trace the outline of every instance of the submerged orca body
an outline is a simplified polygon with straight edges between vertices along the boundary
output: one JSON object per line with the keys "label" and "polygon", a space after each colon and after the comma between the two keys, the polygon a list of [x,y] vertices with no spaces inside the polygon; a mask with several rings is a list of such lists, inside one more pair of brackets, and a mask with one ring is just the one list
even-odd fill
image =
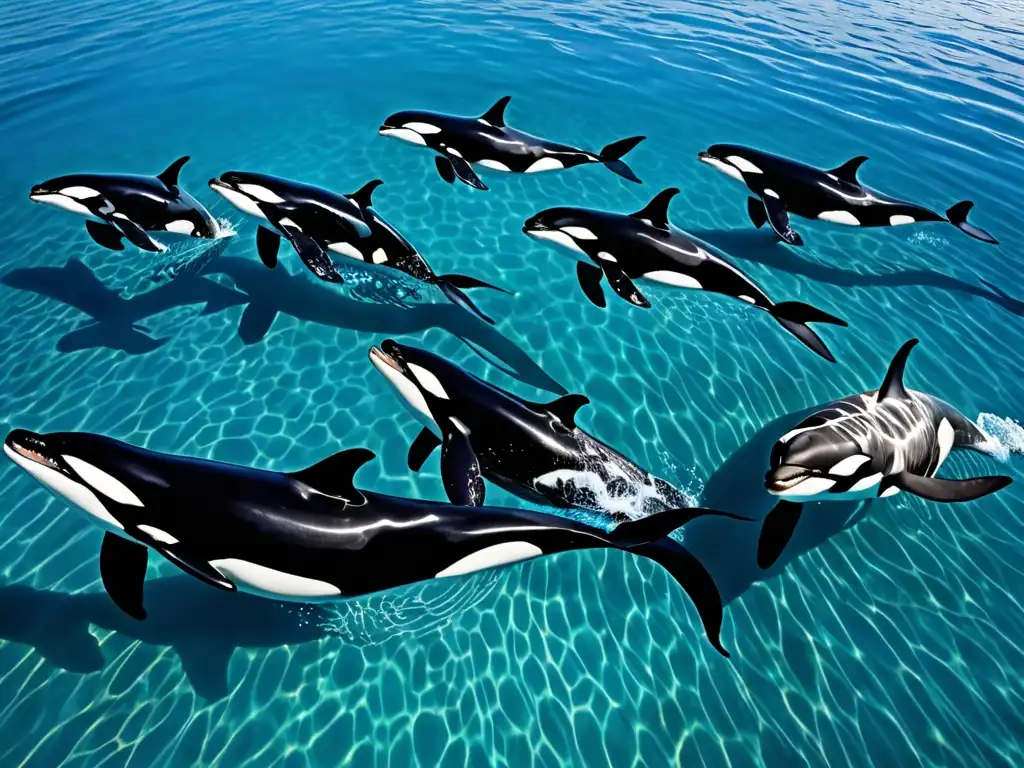
{"label": "submerged orca body", "polygon": [[858,156],[831,170],[822,170],[781,156],[739,145],[718,144],[699,154],[698,159],[744,184],[755,197],[748,198],[748,214],[758,229],[767,222],[785,243],[796,246],[803,245],[803,239],[790,223],[789,214],[858,227],[884,227],[926,222],[949,222],[973,238],[992,244],[999,244],[989,233],[969,223],[966,218],[974,203],[965,200],[953,206],[943,215],[919,205],[880,194],[862,185],[857,176],[858,169],[869,158]]}
{"label": "submerged orca body", "polygon": [[[419,348],[399,344],[390,339],[369,351],[372,364],[389,382],[424,427],[410,447],[408,466],[417,472],[435,449],[441,447],[441,473],[449,500],[460,505],[483,505],[485,493],[483,478],[528,501],[557,507],[589,509],[620,521],[688,504],[685,496],[672,485],[637,466],[625,456],[580,429],[575,422],[576,412],[590,401],[584,395],[570,394],[549,403],[529,402],[485,382],[439,356]],[[640,502],[635,508],[624,509],[632,499]],[[613,508],[621,500],[621,509]]]}
{"label": "submerged orca body", "polygon": [[577,261],[577,274],[582,289],[591,302],[603,308],[606,302],[600,281],[604,278],[617,295],[635,306],[649,309],[650,303],[633,281],[643,279],[669,286],[713,292],[738,299],[765,311],[810,349],[832,363],[835,359],[822,340],[807,324],[817,322],[846,326],[846,322],[809,305],[797,302],[774,302],[747,276],[729,262],[726,256],[710,245],[672,225],[668,217],[668,205],[679,189],[669,188],[656,195],[644,209],[628,215],[586,209],[561,207],[542,211],[526,221],[522,230],[530,237],[556,242],[590,261]]}
{"label": "submerged orca body", "polygon": [[217,223],[206,209],[180,186],[178,180],[179,171],[190,158],[186,156],[177,160],[157,176],[98,174],[77,174],[58,177],[34,186],[29,194],[31,200],[61,208],[87,217],[86,227],[93,240],[104,247],[113,250],[124,250],[123,238],[142,250],[154,252],[166,250],[165,246],[152,239],[148,232],[164,232],[204,239],[216,238],[220,231]]}
{"label": "submerged orca body", "polygon": [[379,135],[394,137],[416,145],[428,147],[438,153],[435,162],[438,172],[445,181],[452,184],[456,178],[468,185],[481,190],[488,189],[472,167],[474,165],[496,171],[515,173],[532,173],[565,169],[586,164],[603,164],[615,173],[630,181],[642,183],[621,158],[645,138],[633,137],[612,143],[597,154],[530,135],[507,126],[504,117],[505,109],[511,98],[507,95],[494,104],[486,113],[478,117],[455,116],[425,111],[402,111],[388,117],[379,129]]}
{"label": "submerged orca body", "polygon": [[726,656],[719,639],[723,608],[715,583],[697,560],[667,535],[700,512],[689,509],[669,510],[648,518],[621,524],[609,532],[549,514],[496,507],[468,507],[406,499],[358,490],[353,483],[354,472],[374,454],[362,449],[344,451],[300,472],[283,473],[158,453],[90,433],[39,434],[14,429],[4,441],[5,454],[45,486],[85,512],[92,522],[106,531],[100,557],[102,581],[114,602],[133,618],[144,620],[143,591],[149,550],[154,550],[186,573],[214,587],[277,599],[310,602],[359,596],[430,579],[454,577],[542,556],[577,550],[610,548],[627,551],[659,562],[686,589],[699,610],[711,643]]}
{"label": "submerged orca body", "polygon": [[992,456],[992,443],[979,427],[949,404],[928,394],[906,389],[902,380],[907,359],[918,339],[911,339],[895,354],[880,390],[847,397],[827,405],[781,437],[773,448],[765,484],[770,493],[782,499],[767,516],[758,549],[758,561],[763,569],[771,566],[784,549],[798,522],[804,502],[858,500],[890,497],[903,491],[929,500],[943,502],[969,501],[993,493],[1012,483],[1007,476],[990,476],[959,480],[939,478],[937,472],[953,449],[964,448]]}

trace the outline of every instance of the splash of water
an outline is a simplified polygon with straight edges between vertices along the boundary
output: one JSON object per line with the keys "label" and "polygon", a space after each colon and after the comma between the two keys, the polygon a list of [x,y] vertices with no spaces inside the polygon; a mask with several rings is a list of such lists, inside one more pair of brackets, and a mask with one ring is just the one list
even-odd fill
{"label": "splash of water", "polygon": [[217,219],[217,232],[214,238],[210,239],[187,238],[182,245],[171,246],[156,256],[162,257],[159,263],[150,262],[145,266],[148,272],[145,282],[158,283],[174,279],[185,274],[198,274],[212,261],[223,252],[231,238],[237,235],[236,225],[228,219]]}
{"label": "splash of water", "polygon": [[[676,493],[670,494],[658,488],[649,476],[650,482],[638,482],[614,471],[615,482],[606,482],[599,472],[591,470],[556,470],[540,476],[535,480],[536,485],[557,490],[572,504],[592,509],[599,509],[615,519],[637,519],[667,508],[696,506],[697,498],[688,492],[676,489]],[[617,469],[609,464],[608,469]]]}
{"label": "splash of water", "polygon": [[921,245],[931,247],[943,247],[948,245],[949,241],[945,238],[932,232],[920,230],[911,235],[907,241],[916,245]]}
{"label": "splash of water", "polygon": [[989,413],[981,413],[977,418],[976,422],[988,439],[984,447],[990,451],[994,457],[1004,462],[1008,460],[1011,455],[1024,455],[1024,426],[1015,420],[1008,417],[1002,417]]}

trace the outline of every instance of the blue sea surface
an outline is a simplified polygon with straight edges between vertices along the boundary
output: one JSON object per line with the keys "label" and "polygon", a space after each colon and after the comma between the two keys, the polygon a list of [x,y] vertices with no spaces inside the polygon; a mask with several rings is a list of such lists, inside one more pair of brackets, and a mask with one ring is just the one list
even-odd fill
{"label": "blue sea surface", "polygon": [[[752,0],[722,2],[381,0],[335,3],[186,0],[152,2],[0,0],[0,429],[98,432],[154,449],[290,472],[344,448],[367,447],[379,455],[356,476],[361,488],[444,500],[436,457],[412,475],[405,454],[419,427],[367,360],[368,347],[390,337],[437,351],[491,382],[537,401],[576,391],[590,398],[579,425],[707,504],[761,519],[773,503],[762,486],[770,446],[814,405],[879,386],[892,353],[911,336],[922,339],[908,366],[908,385],[942,397],[1019,449],[1024,408],[1024,290],[1019,263],[1024,249],[1024,12],[1019,2]],[[715,575],[726,601],[725,660],[708,645],[690,600],[658,566],[619,552],[573,553],[325,607],[288,605],[210,590],[156,556],[150,562],[145,623],[116,610],[98,582],[101,532],[6,461],[0,471],[0,766],[704,766],[1024,766],[1024,475],[1012,455],[1003,465],[976,456],[951,459],[950,474],[1009,473],[1017,483],[973,504],[941,505],[903,496],[866,505],[811,505],[781,563],[765,574],[754,563],[758,524],[703,519],[686,528],[684,541]],[[850,328],[820,327],[839,364],[818,359],[763,313],[720,296],[644,285],[654,308],[640,311],[611,295],[604,311],[587,302],[565,254],[521,234],[523,220],[545,207],[570,204],[631,213],[668,185],[683,190],[670,207],[674,223],[719,245],[774,299],[806,302],[848,320]],[[342,289],[316,281],[289,250],[272,272],[255,255],[255,227],[205,186],[208,179],[232,168],[275,174],[350,192],[379,177],[375,208],[416,245],[438,273],[461,272],[517,291],[513,298],[478,290],[473,298],[499,322],[492,329],[446,301],[436,288],[352,273]],[[719,141],[749,144],[827,168],[865,154],[864,183],[940,211],[965,198],[977,202],[971,219],[1001,239],[999,248],[978,243],[944,223],[868,231],[794,219],[808,245],[794,250],[749,225],[742,187],[696,160],[696,153]],[[376,135],[389,113],[414,107],[475,116],[508,93],[511,126],[592,150],[633,134],[649,137],[626,158],[645,183],[633,186],[598,165],[526,177],[487,173],[488,193],[442,182],[428,152]],[[180,245],[169,254],[104,251],[88,237],[81,219],[27,200],[32,184],[77,170],[154,174],[188,153],[181,183],[238,233],[208,249]],[[489,484],[487,502],[521,507],[519,500]]]}

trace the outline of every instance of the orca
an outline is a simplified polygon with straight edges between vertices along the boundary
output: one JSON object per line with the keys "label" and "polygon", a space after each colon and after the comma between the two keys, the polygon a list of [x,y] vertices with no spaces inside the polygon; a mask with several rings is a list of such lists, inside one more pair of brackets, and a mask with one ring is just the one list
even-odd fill
{"label": "orca", "polygon": [[[394,269],[422,282],[437,286],[449,300],[473,313],[491,325],[495,322],[480,310],[463,291],[474,288],[489,288],[508,294],[512,292],[468,276],[457,274],[437,275],[416,248],[372,207],[372,194],[383,182],[378,179],[372,180],[355,192],[344,196],[359,213],[359,222],[366,225],[369,234],[344,239],[344,233],[335,226],[333,221],[323,216],[319,207],[313,208],[314,216],[306,216],[302,211],[310,206],[304,199],[303,185],[276,178],[270,184],[264,176],[264,188],[281,197],[295,212],[288,217],[302,223],[303,230],[320,249],[342,255],[369,268]],[[276,266],[279,237],[261,226],[257,239],[261,257],[268,268]],[[213,180],[210,185],[227,196],[245,195],[237,181],[231,188],[224,182]],[[242,183],[251,194],[254,190],[251,181]],[[259,198],[250,195],[246,198],[258,203]],[[300,194],[293,194],[291,185],[295,185]],[[260,196],[267,197],[267,193],[257,192]]]}
{"label": "orca", "polygon": [[790,224],[789,214],[859,227],[884,227],[925,222],[949,222],[971,237],[990,244],[999,244],[990,234],[966,221],[974,202],[964,200],[951,207],[942,215],[922,206],[887,196],[869,189],[858,180],[857,172],[868,157],[858,156],[831,170],[821,170],[800,162],[752,148],[731,144],[717,144],[698,154],[698,159],[746,185],[752,194],[747,203],[748,215],[758,229],[768,222],[780,239],[792,246],[804,245],[802,237]]}
{"label": "orca", "polygon": [[328,252],[334,243],[347,243],[357,238],[368,237],[371,232],[363,211],[353,199],[313,185],[265,174],[239,171],[228,171],[209,181],[209,186],[242,212],[263,222],[257,229],[257,247],[260,258],[268,268],[276,267],[281,237],[289,242],[310,272],[323,281],[341,284],[344,280],[335,267]]}
{"label": "orca", "polygon": [[699,290],[730,296],[763,310],[810,349],[828,361],[835,362],[834,356],[807,323],[820,322],[847,327],[845,321],[801,302],[774,302],[747,276],[732,264],[723,253],[709,244],[670,224],[667,208],[679,189],[669,188],[659,193],[641,210],[628,215],[581,208],[558,207],[545,210],[528,219],[523,226],[524,233],[536,239],[549,240],[572,251],[577,261],[577,276],[584,293],[595,306],[605,307],[605,298],[600,284],[603,276],[617,295],[637,307],[648,308],[652,305],[633,281],[643,279],[669,286]]}
{"label": "orca", "polygon": [[197,238],[211,239],[219,236],[220,227],[208,211],[179,185],[179,171],[190,158],[184,155],[157,176],[98,174],[75,174],[58,177],[33,186],[29,196],[33,201],[50,205],[87,217],[87,231],[94,241],[105,248],[119,251],[124,249],[123,238],[144,251],[157,252],[166,250],[166,246],[154,240],[148,232],[165,232]]}
{"label": "orca", "polygon": [[758,547],[758,561],[762,568],[769,568],[781,554],[792,535],[806,502],[860,500],[891,497],[903,491],[936,502],[970,501],[998,491],[1013,482],[1008,476],[989,476],[966,479],[941,479],[935,475],[953,449],[968,449],[987,455],[996,455],[997,447],[978,426],[949,404],[929,394],[907,389],[903,380],[907,358],[919,340],[911,338],[895,354],[880,389],[836,400],[814,413],[782,436],[772,449],[764,487],[781,501],[767,514]]}
{"label": "orca", "polygon": [[[392,386],[423,427],[412,444],[408,457],[409,468],[417,472],[437,446],[441,448],[441,475],[450,502],[463,505],[483,505],[485,494],[484,478],[526,501],[558,507],[590,510],[616,521],[635,518],[688,504],[684,494],[666,481],[645,470],[614,449],[582,430],[575,421],[578,410],[590,402],[583,394],[567,394],[549,403],[529,402],[484,381],[436,354],[388,339],[370,350],[370,361]],[[736,516],[711,510],[695,510],[694,515]]]}
{"label": "orca", "polygon": [[468,507],[396,497],[356,489],[353,474],[375,455],[366,449],[344,450],[300,471],[284,473],[150,451],[105,436],[78,432],[39,434],[16,428],[5,437],[4,453],[52,492],[80,509],[105,532],[100,554],[101,581],[114,603],[137,621],[146,619],[143,596],[149,550],[154,550],[187,574],[211,586],[279,600],[313,603],[375,593],[430,579],[455,577],[547,555],[586,549],[619,549],[656,561],[692,596],[712,645],[725,656],[719,637],[724,609],[714,582],[696,559],[668,535],[700,512],[692,509],[675,509],[605,530],[546,513],[495,507]]}
{"label": "orca", "polygon": [[602,164],[618,175],[632,182],[643,183],[621,158],[644,140],[643,136],[630,137],[608,145],[597,154],[530,135],[505,125],[504,111],[512,97],[504,96],[481,116],[464,117],[425,111],[402,111],[389,116],[379,128],[379,134],[429,148],[438,153],[435,163],[440,176],[450,184],[457,179],[474,188],[484,190],[488,188],[473,169],[473,165],[496,171],[515,173],[532,173],[565,169],[586,164]]}

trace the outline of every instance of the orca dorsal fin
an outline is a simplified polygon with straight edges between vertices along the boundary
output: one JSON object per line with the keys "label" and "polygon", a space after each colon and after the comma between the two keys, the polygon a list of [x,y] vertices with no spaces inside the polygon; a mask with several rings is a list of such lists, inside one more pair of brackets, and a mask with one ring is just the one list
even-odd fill
{"label": "orca dorsal fin", "polygon": [[861,165],[868,160],[868,156],[857,156],[836,168],[827,172],[841,180],[858,185],[857,173]]}
{"label": "orca dorsal fin", "polygon": [[365,184],[357,191],[345,196],[359,205],[359,207],[364,209],[372,206],[371,200],[373,191],[378,187],[384,183],[379,179],[373,179]]}
{"label": "orca dorsal fin", "polygon": [[660,192],[641,210],[631,214],[632,218],[647,222],[652,226],[661,229],[668,229],[669,225],[668,218],[668,207],[673,197],[679,193],[680,189],[672,187]]}
{"label": "orca dorsal fin", "polygon": [[354,474],[365,463],[375,458],[375,454],[371,450],[359,448],[338,452],[303,470],[287,474],[291,478],[301,482],[322,495],[342,499],[349,503],[357,506],[365,503],[366,499],[360,491],[354,487]]}
{"label": "orca dorsal fin", "polygon": [[178,176],[181,169],[190,159],[190,156],[183,156],[171,163],[164,171],[157,175],[157,178],[161,180],[167,187],[172,187],[178,185]]}
{"label": "orca dorsal fin", "polygon": [[904,373],[907,360],[912,349],[919,343],[919,339],[913,338],[904,343],[895,355],[890,365],[883,382],[878,392],[877,398],[879,402],[887,398],[908,399],[908,394],[903,382]]}
{"label": "orca dorsal fin", "polygon": [[491,126],[500,128],[505,127],[504,116],[504,111],[512,96],[505,96],[500,99],[486,112],[482,115],[480,119],[487,122]]}
{"label": "orca dorsal fin", "polygon": [[555,400],[553,402],[541,405],[542,409],[553,415],[570,431],[576,428],[575,417],[579,409],[590,403],[590,399],[581,394],[569,394]]}

